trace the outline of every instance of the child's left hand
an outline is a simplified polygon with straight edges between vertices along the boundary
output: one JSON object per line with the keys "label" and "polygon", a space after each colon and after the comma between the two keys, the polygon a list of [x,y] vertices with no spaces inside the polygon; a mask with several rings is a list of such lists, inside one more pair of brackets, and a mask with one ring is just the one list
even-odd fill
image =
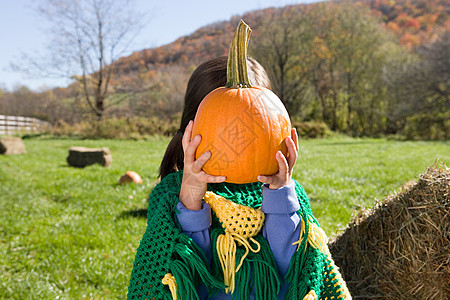
{"label": "child's left hand", "polygon": [[270,189],[278,189],[287,185],[290,183],[292,176],[293,168],[298,157],[298,137],[295,127],[291,131],[291,137],[286,137],[285,141],[287,148],[288,152],[286,158],[280,150],[276,154],[276,158],[278,162],[279,168],[278,172],[276,174],[269,176],[262,175],[258,176],[258,180],[264,183],[268,183]]}

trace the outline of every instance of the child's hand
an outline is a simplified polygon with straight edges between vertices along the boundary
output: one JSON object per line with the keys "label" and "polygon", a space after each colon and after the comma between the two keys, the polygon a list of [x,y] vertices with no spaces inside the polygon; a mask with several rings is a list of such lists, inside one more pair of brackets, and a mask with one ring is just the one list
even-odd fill
{"label": "child's hand", "polygon": [[279,171],[275,174],[270,176],[266,176],[262,175],[258,176],[258,180],[265,183],[268,183],[270,189],[278,189],[289,184],[292,177],[293,168],[298,157],[298,138],[297,133],[295,127],[291,131],[291,137],[286,137],[285,140],[288,152],[286,158],[280,150],[276,154],[276,158],[278,162],[279,166]]}
{"label": "child's hand", "polygon": [[206,192],[207,187],[207,183],[216,183],[226,181],[226,176],[214,176],[206,173],[201,169],[211,156],[211,152],[208,151],[204,153],[195,161],[195,153],[201,141],[201,137],[199,134],[191,140],[190,138],[192,133],[193,121],[190,121],[184,132],[182,142],[184,153],[184,165],[182,182],[179,199],[187,209],[194,210],[200,210],[202,207],[202,200]]}

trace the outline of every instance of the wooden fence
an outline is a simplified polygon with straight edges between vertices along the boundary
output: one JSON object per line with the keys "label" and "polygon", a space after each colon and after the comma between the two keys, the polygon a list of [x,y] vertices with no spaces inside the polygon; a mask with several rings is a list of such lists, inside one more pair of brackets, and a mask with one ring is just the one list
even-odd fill
{"label": "wooden fence", "polygon": [[51,127],[49,122],[48,122],[33,118],[28,117],[16,116],[0,115],[0,135],[5,135],[19,133],[23,133],[21,132],[27,133],[31,132],[32,133],[36,133],[44,131]]}

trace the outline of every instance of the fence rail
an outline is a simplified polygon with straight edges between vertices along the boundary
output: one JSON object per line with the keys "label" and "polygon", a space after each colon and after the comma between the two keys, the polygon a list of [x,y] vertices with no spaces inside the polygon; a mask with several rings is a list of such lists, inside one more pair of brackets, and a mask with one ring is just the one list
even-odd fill
{"label": "fence rail", "polygon": [[50,127],[50,123],[48,122],[33,118],[28,117],[16,116],[0,115],[0,135],[4,135],[13,134],[20,132],[30,132],[35,133],[44,131]]}

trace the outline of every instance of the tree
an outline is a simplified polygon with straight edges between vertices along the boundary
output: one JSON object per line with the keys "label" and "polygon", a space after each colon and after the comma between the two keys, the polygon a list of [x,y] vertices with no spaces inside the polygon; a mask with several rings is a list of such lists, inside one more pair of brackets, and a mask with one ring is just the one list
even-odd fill
{"label": "tree", "polygon": [[412,138],[448,139],[450,136],[450,32],[446,32],[439,37],[432,45],[423,45],[417,49],[417,59],[408,61],[408,62],[392,70],[392,75],[386,78],[389,89],[396,99],[395,104],[389,117],[398,124],[396,130],[404,129],[407,137]]}
{"label": "tree", "polygon": [[386,100],[385,88],[381,83],[382,69],[385,57],[383,47],[390,39],[384,30],[379,25],[380,21],[370,15],[369,10],[361,5],[345,1],[323,2],[308,6],[299,6],[287,7],[267,16],[257,40],[253,52],[268,71],[275,92],[285,104],[290,114],[299,117],[324,121],[332,130],[349,132],[355,135],[373,134],[374,131],[383,131],[382,116]]}
{"label": "tree", "polygon": [[[377,74],[380,74],[382,62],[377,60],[377,54],[379,54],[379,48],[386,43],[386,32],[378,25],[378,20],[369,16],[369,11],[364,7],[356,5],[351,5],[343,3],[339,9],[337,15],[339,26],[334,27],[335,33],[339,41],[339,48],[337,52],[341,62],[342,76],[342,89],[345,94],[347,130],[355,135],[359,130],[364,135],[368,124],[368,120],[374,112],[373,101],[369,98],[378,93],[379,86],[375,86]],[[365,93],[366,87],[370,84],[371,93]]]}
{"label": "tree", "polygon": [[110,83],[115,70],[115,62],[124,52],[138,32],[144,16],[132,10],[132,0],[45,0],[43,5],[37,8],[40,14],[50,25],[50,34],[53,38],[49,46],[49,53],[45,62],[37,62],[33,59],[28,59],[28,66],[43,71],[48,75],[69,76],[81,86],[82,96],[92,111],[99,119],[103,116],[110,91]]}
{"label": "tree", "polygon": [[267,16],[262,25],[258,30],[263,33],[255,39],[255,45],[252,52],[255,56],[264,66],[267,70],[271,81],[273,90],[283,102],[291,114],[296,114],[301,106],[305,104],[302,94],[307,87],[307,77],[309,74],[309,68],[311,53],[311,42],[313,38],[313,34],[310,28],[309,19],[306,10],[306,6],[287,6]]}
{"label": "tree", "polygon": [[310,80],[322,110],[322,120],[327,123],[332,130],[346,131],[354,135],[362,135],[373,134],[374,129],[383,130],[380,119],[375,117],[381,115],[386,99],[384,88],[380,82],[380,78],[385,58],[383,52],[384,45],[391,40],[389,36],[379,25],[379,20],[370,15],[368,9],[363,6],[347,1],[319,2],[311,12],[312,24],[311,30],[315,33],[313,44],[312,59],[314,63],[311,70]]}

